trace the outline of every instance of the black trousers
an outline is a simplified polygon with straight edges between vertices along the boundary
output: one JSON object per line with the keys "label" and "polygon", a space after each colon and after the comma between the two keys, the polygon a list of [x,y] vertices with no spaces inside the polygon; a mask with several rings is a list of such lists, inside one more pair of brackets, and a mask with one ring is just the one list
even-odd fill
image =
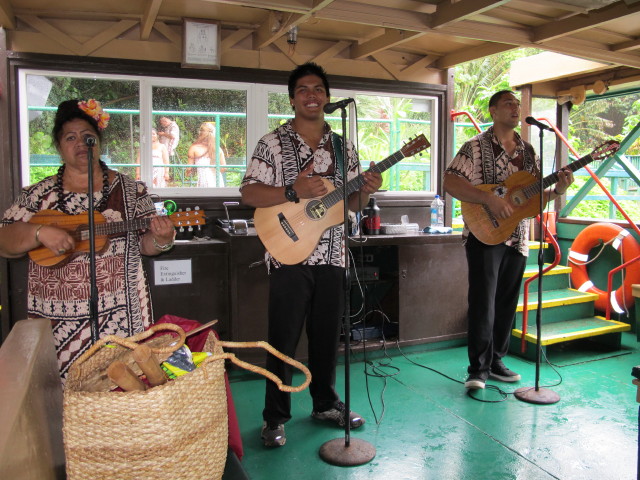
{"label": "black trousers", "polygon": [[468,295],[468,352],[469,362],[468,373],[481,375],[487,377],[493,361],[501,359],[507,354],[526,262],[526,258],[514,248],[503,244],[495,245],[486,245],[470,234],[465,246],[468,265],[469,290]]}
{"label": "black trousers", "polygon": [[[332,408],[339,398],[335,390],[335,376],[337,361],[337,353],[342,318],[344,311],[344,268],[326,265],[315,266],[299,265],[286,265],[272,271],[270,275],[268,342],[282,353],[293,358],[305,323],[308,342],[309,367],[312,377],[309,389],[312,397],[314,410],[322,411]],[[267,379],[263,419],[271,423],[284,423],[291,418],[291,404],[290,393],[280,391],[274,382]],[[292,378],[292,367],[268,353],[266,368],[280,378],[285,384],[290,385]]]}

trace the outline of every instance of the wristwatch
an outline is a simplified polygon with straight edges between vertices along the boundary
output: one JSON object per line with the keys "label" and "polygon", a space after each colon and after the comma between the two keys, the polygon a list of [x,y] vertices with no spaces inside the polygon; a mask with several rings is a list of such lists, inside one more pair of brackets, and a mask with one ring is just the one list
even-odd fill
{"label": "wristwatch", "polygon": [[285,186],[285,197],[288,201],[298,203],[299,199],[296,192],[293,188],[293,184],[290,184]]}

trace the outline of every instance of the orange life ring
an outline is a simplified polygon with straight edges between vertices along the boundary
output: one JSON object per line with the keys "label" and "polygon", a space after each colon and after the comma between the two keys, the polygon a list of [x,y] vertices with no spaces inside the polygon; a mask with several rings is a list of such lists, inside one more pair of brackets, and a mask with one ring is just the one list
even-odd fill
{"label": "orange life ring", "polygon": [[[622,263],[640,255],[640,246],[633,236],[626,230],[616,224],[606,223],[596,223],[588,226],[577,235],[568,253],[568,260],[572,263],[571,282],[574,287],[580,291],[595,293],[600,297],[595,301],[595,308],[600,311],[606,311],[607,305],[607,292],[596,287],[589,278],[586,264],[589,259],[589,252],[601,242],[608,243],[622,254]],[[619,313],[625,312],[622,306],[629,307],[635,302],[632,293],[632,284],[640,283],[640,261],[637,261],[626,267],[623,284],[612,293],[610,299],[612,308]]]}

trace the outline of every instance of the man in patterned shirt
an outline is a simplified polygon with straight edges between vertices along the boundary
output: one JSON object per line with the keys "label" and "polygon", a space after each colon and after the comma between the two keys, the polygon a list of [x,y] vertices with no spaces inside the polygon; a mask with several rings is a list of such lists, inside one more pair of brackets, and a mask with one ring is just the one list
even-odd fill
{"label": "man in patterned shirt", "polygon": [[[502,359],[507,353],[528,251],[529,219],[523,219],[505,242],[497,245],[486,245],[479,240],[465,227],[463,234],[468,266],[468,355],[469,359],[468,376],[465,387],[471,389],[483,389],[488,378],[505,382],[517,382],[522,377],[506,367]],[[523,140],[515,130],[520,122],[520,102],[511,91],[504,90],[492,95],[489,104],[489,111],[493,120],[493,126],[464,144],[444,173],[444,190],[460,201],[485,204],[496,218],[509,218],[514,212],[512,207],[505,199],[474,187],[483,184],[499,184],[517,171],[524,170],[540,178],[540,161],[531,145]],[[544,199],[549,201],[563,194],[574,180],[570,169],[559,171],[557,184],[545,190]]]}
{"label": "man in patterned shirt", "polygon": [[[334,388],[340,328],[344,307],[345,277],[344,234],[342,223],[325,231],[315,249],[305,261],[296,265],[282,265],[267,252],[266,258],[270,276],[268,343],[283,353],[293,358],[305,321],[308,340],[309,366],[312,376],[310,391],[313,402],[312,417],[344,426],[347,416],[353,429],[364,425],[364,419],[354,412],[347,413]],[[289,96],[296,117],[261,138],[248,165],[241,189],[243,203],[255,207],[267,207],[325,195],[329,191],[321,179],[328,179],[340,191],[344,181],[344,169],[348,181],[358,176],[359,160],[352,143],[347,141],[347,169],[339,164],[341,139],[335,140],[329,125],[325,122],[323,108],[330,100],[329,84],[324,69],[313,63],[306,63],[291,71],[288,84]],[[261,437],[266,447],[280,447],[286,442],[284,424],[291,418],[289,393],[281,392],[272,381],[267,380]],[[378,190],[382,182],[381,174],[368,171],[363,173],[364,185],[347,199],[350,210],[357,211],[368,202],[368,196]],[[291,384],[291,367],[272,355],[267,356],[267,369],[280,377],[285,384]]]}

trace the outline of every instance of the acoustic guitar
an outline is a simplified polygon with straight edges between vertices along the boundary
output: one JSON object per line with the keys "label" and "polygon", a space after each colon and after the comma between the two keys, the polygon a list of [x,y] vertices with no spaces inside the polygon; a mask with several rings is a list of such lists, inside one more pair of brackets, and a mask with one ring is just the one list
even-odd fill
{"label": "acoustic guitar", "polygon": [[[325,230],[342,222],[344,210],[342,187],[338,191],[328,179],[322,179],[329,192],[325,196],[308,199],[301,199],[299,203],[288,202],[270,207],[257,208],[254,214],[255,229],[265,247],[273,257],[281,263],[290,265],[302,262],[313,252]],[[381,173],[397,163],[405,157],[412,156],[428,148],[430,144],[423,134],[406,143],[403,148],[372,167],[370,171]],[[365,184],[362,173],[347,183],[347,197],[358,190]]]}
{"label": "acoustic guitar", "polygon": [[[540,199],[540,181],[526,171],[518,171],[507,178],[503,183],[479,185],[476,188],[493,194],[507,200],[514,210],[513,214],[506,219],[499,219],[494,216],[486,204],[461,202],[461,210],[462,216],[471,233],[482,242],[488,245],[495,245],[503,242],[508,239],[522,219],[535,216],[539,213]],[[565,167],[574,172],[593,161],[607,158],[615,153],[621,145],[617,142],[610,140],[597,147],[589,154],[571,163]],[[543,178],[543,189],[545,189],[558,181],[558,171]]]}
{"label": "acoustic guitar", "polygon": [[[29,223],[53,226],[67,231],[75,239],[75,248],[60,255],[55,255],[48,247],[41,246],[30,251],[28,255],[34,262],[40,265],[50,267],[58,265],[70,258],[79,254],[89,252],[90,248],[89,235],[89,217],[87,212],[75,215],[71,215],[55,210],[43,210],[38,212],[30,219]],[[95,238],[95,251],[99,253],[104,251],[108,245],[108,237],[119,233],[148,228],[153,217],[144,217],[118,222],[107,222],[104,216],[99,212],[94,212]],[[177,211],[169,217],[175,227],[190,227],[204,225],[206,218],[198,206],[194,210]]]}

